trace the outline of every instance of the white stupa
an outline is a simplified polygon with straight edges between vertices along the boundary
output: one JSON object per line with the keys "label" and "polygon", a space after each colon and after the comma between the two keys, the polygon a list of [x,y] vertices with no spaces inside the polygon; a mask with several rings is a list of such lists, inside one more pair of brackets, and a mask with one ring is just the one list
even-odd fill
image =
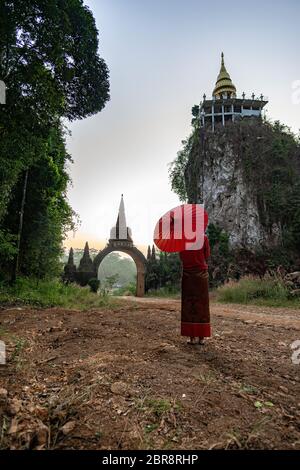
{"label": "white stupa", "polygon": [[132,242],[132,235],[131,228],[127,227],[125,211],[124,200],[123,195],[122,193],[120,203],[118,216],[117,221],[115,226],[113,226],[110,232],[110,240],[126,240]]}

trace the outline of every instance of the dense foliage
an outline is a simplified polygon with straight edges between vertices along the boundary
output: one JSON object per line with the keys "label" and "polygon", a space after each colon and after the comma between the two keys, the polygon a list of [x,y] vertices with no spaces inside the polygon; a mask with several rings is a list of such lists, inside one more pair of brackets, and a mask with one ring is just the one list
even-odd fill
{"label": "dense foliage", "polygon": [[177,194],[181,202],[187,202],[187,195],[185,179],[184,175],[186,167],[188,163],[192,145],[193,135],[192,135],[186,140],[182,141],[182,150],[178,151],[176,159],[169,165],[169,177],[171,185],[172,190]]}
{"label": "dense foliage", "polygon": [[160,252],[157,256],[154,252],[149,260],[148,260],[146,278],[146,291],[157,290],[163,288],[167,288],[170,292],[178,290],[180,286],[181,268],[181,264],[178,253],[170,253]]}
{"label": "dense foliage", "polygon": [[293,297],[281,277],[275,276],[269,276],[267,275],[262,278],[251,276],[249,276],[242,278],[238,281],[231,281],[222,286],[219,287],[216,292],[216,299],[221,302],[230,303],[249,304],[273,307],[289,307],[300,308],[300,298],[295,296]]}
{"label": "dense foliage", "polygon": [[[61,129],[52,128],[48,143],[48,147],[44,155],[40,155],[39,160],[31,165],[28,175],[24,224],[22,232],[22,242],[20,248],[20,262],[19,267],[21,272],[26,275],[32,275],[40,278],[57,273],[60,268],[59,260],[64,233],[73,226],[73,213],[66,199],[66,191],[69,177],[64,166],[69,159],[65,149],[65,145]],[[19,224],[19,210],[23,189],[23,181],[21,177],[15,185],[8,204],[6,215],[2,218],[2,223],[10,233],[17,233]],[[5,259],[2,259],[2,269],[5,265]],[[7,269],[10,265],[10,260],[7,261]]]}
{"label": "dense foliage", "polygon": [[96,278],[91,278],[88,282],[88,284],[91,290],[91,292],[97,293],[100,286],[100,281]]}
{"label": "dense foliage", "polygon": [[[0,5],[0,79],[4,81],[7,87],[6,105],[0,106],[0,249],[1,275],[5,276],[14,265],[19,241],[20,245],[20,273],[42,277],[47,273],[52,274],[57,271],[61,242],[67,229],[71,228],[73,223],[72,211],[66,200],[66,190],[69,179],[65,168],[70,159],[65,147],[62,119],[75,120],[94,114],[102,109],[109,98],[108,70],[104,61],[98,55],[98,34],[93,16],[82,0],[3,0]],[[22,234],[20,230],[20,212],[25,202]]]}
{"label": "dense foliage", "polygon": [[19,277],[13,285],[8,285],[0,281],[0,305],[12,304],[25,305],[33,305],[39,307],[53,307],[58,306],[71,309],[88,310],[95,308],[111,307],[114,303],[111,298],[106,295],[96,295],[92,293],[90,287],[80,287],[75,284],[71,284],[67,285],[56,279],[43,279],[38,281],[32,278]]}

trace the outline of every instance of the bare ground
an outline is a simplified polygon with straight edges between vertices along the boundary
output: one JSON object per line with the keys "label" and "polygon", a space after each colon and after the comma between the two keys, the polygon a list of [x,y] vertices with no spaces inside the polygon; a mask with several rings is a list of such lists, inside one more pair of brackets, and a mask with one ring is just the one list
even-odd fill
{"label": "bare ground", "polygon": [[8,364],[0,367],[0,448],[101,449],[208,449],[216,448],[245,449],[300,449],[300,365],[292,364],[290,344],[300,338],[300,311],[290,309],[276,309],[211,303],[213,337],[203,346],[189,346],[180,335],[180,302],[172,299],[124,299],[111,309],[83,312],[60,309],[36,309],[11,307],[0,311],[0,334],[7,347]]}

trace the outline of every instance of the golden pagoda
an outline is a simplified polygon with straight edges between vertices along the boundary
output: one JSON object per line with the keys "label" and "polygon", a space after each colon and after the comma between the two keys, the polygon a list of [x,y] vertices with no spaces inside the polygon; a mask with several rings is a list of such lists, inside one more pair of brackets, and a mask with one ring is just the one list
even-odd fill
{"label": "golden pagoda", "polygon": [[207,99],[206,93],[203,96],[203,101],[200,102],[199,109],[199,115],[200,127],[205,128],[210,128],[213,132],[217,125],[225,126],[229,122],[234,122],[241,119],[256,118],[261,118],[263,109],[268,102],[268,98],[261,94],[258,98],[254,93],[247,98],[245,92],[238,96],[236,88],[232,81],[230,76],[226,69],[224,61],[224,54],[222,51],[221,58],[221,67],[213,92],[211,99]]}
{"label": "golden pagoda", "polygon": [[221,58],[221,67],[214,90],[213,91],[213,95],[217,98],[222,98],[222,97],[227,95],[228,98],[231,98],[236,97],[236,88],[232,82],[231,78],[229,74],[226,69],[224,61],[224,54],[222,51]]}

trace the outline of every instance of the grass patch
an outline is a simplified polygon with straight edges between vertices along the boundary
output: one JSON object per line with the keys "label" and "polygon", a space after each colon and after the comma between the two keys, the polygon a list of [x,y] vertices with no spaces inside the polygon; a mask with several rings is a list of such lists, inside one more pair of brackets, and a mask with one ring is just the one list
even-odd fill
{"label": "grass patch", "polygon": [[147,399],[145,404],[151,411],[155,416],[160,417],[164,414],[169,412],[171,410],[172,406],[172,405],[169,400],[163,399]]}
{"label": "grass patch", "polygon": [[171,287],[163,287],[159,289],[155,290],[148,291],[146,294],[146,297],[173,298],[180,298],[181,292],[180,294],[180,290],[174,287],[170,286]]}
{"label": "grass patch", "polygon": [[206,372],[208,373],[202,373],[197,376],[196,375],[196,379],[200,381],[202,383],[206,385],[209,385],[216,381],[216,377],[214,373],[210,371]]}
{"label": "grass patch", "polygon": [[261,448],[263,440],[263,436],[271,420],[271,417],[266,417],[252,425],[252,426],[248,432],[242,431],[238,429],[234,429],[230,432],[226,434],[227,439],[225,440],[227,441],[223,448],[226,450],[234,450],[238,449],[243,450],[247,450]]}
{"label": "grass patch", "polygon": [[15,363],[18,369],[19,368],[20,368],[22,364],[22,360],[21,355],[24,349],[27,345],[27,343],[25,339],[21,338],[16,338],[15,347],[14,345],[14,350],[11,357],[11,361]]}
{"label": "grass patch", "polygon": [[31,305],[41,307],[53,307],[57,306],[67,308],[73,308],[81,310],[85,310],[93,308],[107,307],[112,305],[112,301],[109,296],[96,294],[91,292],[89,287],[83,287],[73,284],[66,285],[56,279],[52,280],[38,280],[27,278],[19,278],[14,286],[10,286],[5,283],[0,283],[0,304],[14,304]]}
{"label": "grass patch", "polygon": [[154,416],[160,419],[164,415],[172,412],[172,413],[180,411],[182,407],[178,401],[166,399],[145,398],[137,402],[136,407],[138,410]]}
{"label": "grass patch", "polygon": [[[149,297],[170,298],[180,298],[180,291],[178,288],[171,286],[166,286],[168,287],[163,287],[159,289],[155,290],[148,291],[145,295],[145,297]],[[114,296],[135,296],[136,294],[136,283],[131,283],[128,285],[118,289],[114,289],[111,294]]]}
{"label": "grass patch", "polygon": [[[28,345],[28,341],[24,338],[15,335],[0,327],[0,338],[5,342],[6,360],[14,364],[19,370],[25,362],[22,356],[24,351]],[[9,358],[8,356],[8,346],[12,351]]]}
{"label": "grass patch", "polygon": [[127,285],[117,289],[113,289],[112,294],[114,296],[135,296],[136,294],[136,283],[134,282]]}
{"label": "grass patch", "polygon": [[135,408],[138,413],[138,420],[140,424],[140,428],[143,433],[142,449],[156,449],[158,435],[163,438],[164,442],[160,445],[162,449],[166,449],[173,448],[180,439],[181,429],[177,422],[178,418],[180,421],[180,414],[183,408],[181,403],[175,399],[145,397],[136,401]]}
{"label": "grass patch", "polygon": [[158,429],[159,426],[158,423],[152,423],[150,424],[146,424],[144,428],[144,432],[146,433],[150,433]]}
{"label": "grass patch", "polygon": [[240,389],[241,392],[244,392],[251,395],[257,395],[259,392],[259,390],[255,387],[251,385],[246,384],[242,384],[241,388]]}
{"label": "grass patch", "polygon": [[251,304],[260,306],[281,307],[300,307],[300,298],[291,298],[289,290],[284,284],[281,278],[266,276],[263,279],[250,276],[242,278],[238,281],[231,281],[217,289],[216,294],[216,301],[226,303]]}

